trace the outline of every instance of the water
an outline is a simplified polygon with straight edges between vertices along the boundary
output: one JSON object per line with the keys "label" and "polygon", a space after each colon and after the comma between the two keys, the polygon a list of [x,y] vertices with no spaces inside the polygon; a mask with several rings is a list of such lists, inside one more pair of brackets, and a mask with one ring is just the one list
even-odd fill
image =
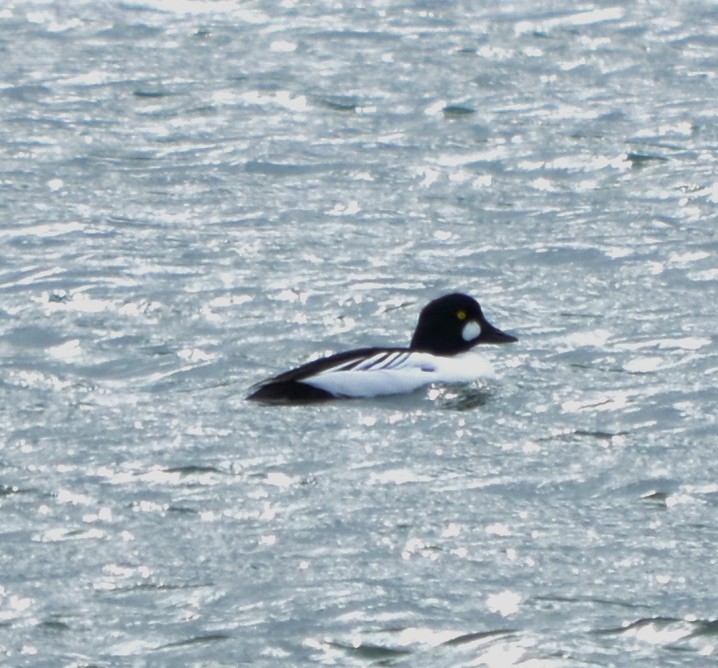
{"label": "water", "polygon": [[[0,9],[0,392],[0,656],[12,666],[288,665],[706,666],[715,664],[718,614],[718,483],[715,476],[717,347],[715,334],[717,169],[718,29],[711,3],[435,3],[31,2],[12,0]],[[407,343],[422,304],[455,289],[478,296],[491,322],[521,337],[518,344],[486,350],[500,378],[479,387],[430,389],[410,396],[308,407],[268,407],[243,401],[250,384],[317,354],[360,346]]]}

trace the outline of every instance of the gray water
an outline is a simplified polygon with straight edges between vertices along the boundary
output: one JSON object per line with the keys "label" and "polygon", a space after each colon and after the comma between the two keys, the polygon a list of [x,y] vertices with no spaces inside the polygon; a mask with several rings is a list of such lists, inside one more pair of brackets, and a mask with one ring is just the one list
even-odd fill
{"label": "gray water", "polygon": [[[93,2],[6,0],[0,8],[0,651],[2,664],[21,666],[401,665],[406,666],[713,666],[718,655],[718,477],[716,466],[718,239],[718,16],[711,2],[341,2],[165,0]],[[407,396],[298,407],[263,406],[243,400],[252,383],[320,354],[367,345],[406,345],[422,304],[457,289],[475,295],[494,324],[519,336],[519,344],[485,349],[498,378],[468,387],[433,387]]]}

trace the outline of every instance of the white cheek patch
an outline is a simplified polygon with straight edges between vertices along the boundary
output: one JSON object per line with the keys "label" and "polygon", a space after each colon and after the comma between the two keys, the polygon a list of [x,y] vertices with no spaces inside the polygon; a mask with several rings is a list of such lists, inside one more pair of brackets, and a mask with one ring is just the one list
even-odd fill
{"label": "white cheek patch", "polygon": [[472,341],[479,337],[482,332],[481,324],[473,319],[465,324],[462,330],[462,338],[467,342]]}

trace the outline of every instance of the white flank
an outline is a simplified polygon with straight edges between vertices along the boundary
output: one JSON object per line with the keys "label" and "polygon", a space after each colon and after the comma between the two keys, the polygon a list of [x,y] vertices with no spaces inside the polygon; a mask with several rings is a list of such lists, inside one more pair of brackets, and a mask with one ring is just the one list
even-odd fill
{"label": "white flank", "polygon": [[436,383],[466,383],[482,378],[493,376],[493,369],[490,363],[472,351],[452,357],[437,356],[425,353],[402,353],[392,358],[390,364],[376,364],[378,355],[373,357],[352,369],[328,370],[301,381],[337,396],[352,397],[366,397],[411,392],[425,385]]}

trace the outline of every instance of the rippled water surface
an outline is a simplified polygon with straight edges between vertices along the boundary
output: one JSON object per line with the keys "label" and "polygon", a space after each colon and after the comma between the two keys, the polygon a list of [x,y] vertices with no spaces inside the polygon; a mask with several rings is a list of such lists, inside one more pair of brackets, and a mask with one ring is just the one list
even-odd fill
{"label": "rippled water surface", "polygon": [[[0,655],[12,666],[302,665],[521,666],[713,666],[718,654],[718,537],[716,297],[718,293],[718,21],[709,2],[293,2],[169,1],[39,2],[8,0],[0,8]],[[243,400],[253,382],[319,354],[364,345],[406,345],[422,304],[456,289],[476,295],[491,321],[521,338],[518,344],[486,349],[499,377],[481,385],[429,389],[407,396],[299,407],[264,406]]]}

